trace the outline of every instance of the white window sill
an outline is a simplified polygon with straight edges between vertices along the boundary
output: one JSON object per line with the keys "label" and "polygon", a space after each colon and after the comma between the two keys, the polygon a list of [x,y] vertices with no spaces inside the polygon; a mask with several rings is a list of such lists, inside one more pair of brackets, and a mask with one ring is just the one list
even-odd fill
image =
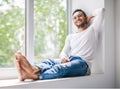
{"label": "white window sill", "polygon": [[[82,86],[80,87],[85,87],[90,86],[85,84],[89,83],[88,84],[93,82],[91,81],[98,77],[100,77],[104,74],[93,74],[89,76],[72,77],[66,78],[54,79],[44,80],[40,80],[34,81],[29,80],[22,82],[21,82],[17,79],[2,80],[0,80],[0,89],[3,88],[52,88],[67,87],[71,87],[69,88],[73,87],[77,87],[75,88]],[[91,79],[92,78],[94,79]]]}

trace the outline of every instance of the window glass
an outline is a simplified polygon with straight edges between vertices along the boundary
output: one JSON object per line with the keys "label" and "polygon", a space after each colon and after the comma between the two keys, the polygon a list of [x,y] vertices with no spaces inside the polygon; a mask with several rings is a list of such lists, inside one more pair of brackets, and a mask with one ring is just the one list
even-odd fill
{"label": "window glass", "polygon": [[25,23],[24,18],[25,20],[25,0],[0,0],[0,67],[13,67],[13,60],[15,51],[20,50],[24,51],[24,42],[25,44],[24,40],[25,32],[24,34],[25,30],[24,32]]}
{"label": "window glass", "polygon": [[66,0],[34,0],[34,34],[35,32],[34,37],[34,50],[35,56],[34,54],[35,60],[36,62],[40,61],[44,59],[53,58],[58,58],[61,51],[64,45],[64,41],[65,41],[67,24],[66,15]]}

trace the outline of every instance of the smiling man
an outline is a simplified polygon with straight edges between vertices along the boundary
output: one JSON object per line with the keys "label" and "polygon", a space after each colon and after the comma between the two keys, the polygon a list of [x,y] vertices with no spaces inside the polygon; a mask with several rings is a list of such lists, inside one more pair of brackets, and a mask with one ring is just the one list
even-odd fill
{"label": "smiling man", "polygon": [[73,13],[72,16],[73,14],[73,20],[74,24],[79,28],[88,26],[87,25],[87,17],[84,11],[80,9],[76,9]]}
{"label": "smiling man", "polygon": [[[63,49],[60,55],[60,60],[49,59],[40,63],[40,64],[33,66],[28,62],[26,58],[21,52],[17,52],[15,55],[15,59],[14,59],[19,75],[19,79],[20,81],[24,81],[26,79],[41,79],[41,80],[45,79],[49,79],[65,77],[81,76],[90,75],[91,65],[92,65],[91,61],[94,57],[94,53],[96,49],[98,40],[98,36],[101,25],[103,21],[104,14],[104,10],[105,9],[102,8],[98,9],[93,13],[91,15],[87,16],[84,11],[80,9],[76,9],[73,13],[72,16],[75,26],[77,26],[78,30],[76,33],[68,35],[66,38],[65,44]],[[89,23],[92,18],[94,18],[93,22],[89,25]]]}

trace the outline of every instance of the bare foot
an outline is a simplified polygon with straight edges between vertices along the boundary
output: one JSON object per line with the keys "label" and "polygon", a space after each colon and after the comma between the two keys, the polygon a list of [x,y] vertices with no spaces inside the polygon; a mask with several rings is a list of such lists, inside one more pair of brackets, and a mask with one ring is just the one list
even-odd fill
{"label": "bare foot", "polygon": [[20,81],[24,81],[23,75],[22,74],[21,67],[18,60],[15,58],[14,61],[15,64],[18,72],[18,77]]}
{"label": "bare foot", "polygon": [[42,70],[42,69],[36,66],[32,66],[32,68],[34,71],[34,73],[36,73]]}
{"label": "bare foot", "polygon": [[33,67],[32,69],[32,65],[27,61],[26,57],[21,54],[23,53],[17,52],[15,55],[16,58],[19,62],[22,68],[29,74],[34,74],[35,73]]}
{"label": "bare foot", "polygon": [[[37,74],[33,74],[29,75],[24,69],[21,69],[22,73],[22,81],[26,80],[27,79],[31,79],[35,80],[39,78],[39,75]],[[21,81],[21,80],[20,79],[20,81]]]}
{"label": "bare foot", "polygon": [[37,74],[28,74],[21,66],[19,62],[20,61],[16,61],[17,68],[19,76],[19,79],[20,81],[24,81],[26,79],[34,79],[35,80],[39,78],[39,75]]}
{"label": "bare foot", "polygon": [[14,59],[18,72],[19,76],[19,80],[22,81],[24,81],[26,79],[38,79],[39,77],[40,76],[36,73],[41,70],[39,69],[41,68],[39,68],[35,66],[31,66],[29,62],[26,60],[25,56],[23,56],[21,52],[17,52],[15,55],[15,59]]}

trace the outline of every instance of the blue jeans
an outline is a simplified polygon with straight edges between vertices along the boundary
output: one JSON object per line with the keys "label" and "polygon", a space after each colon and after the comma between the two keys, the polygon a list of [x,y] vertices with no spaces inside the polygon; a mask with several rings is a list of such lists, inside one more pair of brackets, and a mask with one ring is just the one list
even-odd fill
{"label": "blue jeans", "polygon": [[40,68],[42,68],[42,70],[37,73],[40,74],[39,80],[40,79],[42,80],[47,79],[51,79],[65,77],[81,76],[82,76],[86,75],[88,67],[87,63],[80,57],[76,56],[71,56],[69,57],[70,61],[71,62],[61,63],[61,60],[59,60],[49,59],[37,65],[36,66]]}

